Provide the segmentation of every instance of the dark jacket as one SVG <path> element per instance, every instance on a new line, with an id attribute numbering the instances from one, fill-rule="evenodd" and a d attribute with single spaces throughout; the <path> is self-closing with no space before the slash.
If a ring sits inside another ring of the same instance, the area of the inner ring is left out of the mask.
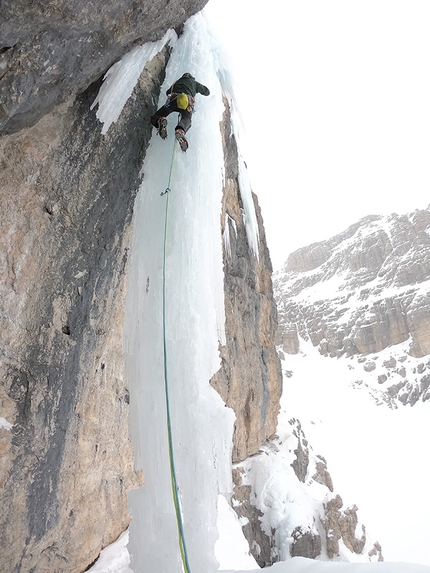
<path id="1" fill-rule="evenodd" d="M 194 77 L 189 74 L 185 74 L 180 78 L 166 91 L 166 95 L 170 95 L 172 93 L 180 94 L 181 93 L 194 97 L 198 93 L 206 96 L 210 95 L 209 89 L 205 86 L 196 81 Z"/>

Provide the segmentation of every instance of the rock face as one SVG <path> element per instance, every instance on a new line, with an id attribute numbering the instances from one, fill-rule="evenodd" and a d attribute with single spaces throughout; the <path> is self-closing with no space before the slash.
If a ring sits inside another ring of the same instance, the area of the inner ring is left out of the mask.
<path id="1" fill-rule="evenodd" d="M 366 544 L 366 530 L 364 525 L 359 524 L 357 514 L 357 505 L 343 509 L 343 502 L 340 496 L 336 495 L 328 498 L 324 504 L 324 516 L 322 523 L 325 533 L 326 552 L 329 559 L 332 559 L 339 554 L 339 543 L 342 542 L 352 553 L 361 554 Z M 376 557 L 378 562 L 383 561 L 382 550 L 380 544 L 376 542 L 368 552 L 368 558 Z"/>
<path id="2" fill-rule="evenodd" d="M 102 4 L 95 0 L 52 0 L 28 3 L 24 0 L 2 0 L 0 8 L 0 133 L 11 133 L 32 125 L 58 104 L 85 90 L 134 45 L 160 39 L 169 28 L 180 28 L 188 17 L 197 12 L 206 4 L 207 0 L 124 0 L 120 3 L 115 0 L 106 0 Z"/>
<path id="3" fill-rule="evenodd" d="M 125 385 L 122 349 L 122 328 L 126 262 L 133 201 L 140 182 L 139 171 L 143 154 L 151 133 L 147 120 L 163 79 L 167 53 L 163 53 L 148 66 L 120 118 L 105 137 L 101 136 L 101 127 L 90 107 L 97 93 L 98 85 L 94 85 L 73 103 L 59 107 L 33 127 L 0 140 L 0 160 L 3 165 L 1 186 L 3 210 L 1 237 L 2 361 L 1 403 L 8 421 L 14 423 L 11 431 L 1 430 L 3 451 L 1 517 L 1 570 L 29 572 L 36 564 L 40 571 L 83 571 L 105 545 L 113 541 L 129 523 L 126 492 L 142 479 L 134 474 L 132 450 L 128 436 L 128 392 Z"/>
<path id="4" fill-rule="evenodd" d="M 229 236 L 229 242 L 225 241 L 223 250 L 226 323 L 226 345 L 220 348 L 222 366 L 211 382 L 228 406 L 232 407 L 236 415 L 233 449 L 233 462 L 241 461 L 257 452 L 261 444 L 275 432 L 282 388 L 282 375 L 280 361 L 274 344 L 277 325 L 277 313 L 273 295 L 271 278 L 272 268 L 259 207 L 255 194 L 253 200 L 258 222 L 259 244 L 258 258 L 252 251 L 247 235 L 239 183 L 239 159 L 235 139 L 232 133 L 228 108 L 226 108 L 222 128 L 225 159 L 225 183 L 221 219 L 221 225 L 224 236 Z"/>
<path id="5" fill-rule="evenodd" d="M 310 339 L 323 355 L 332 357 L 349 356 L 362 361 L 366 370 L 373 369 L 379 385 L 383 385 L 388 399 L 396 397 L 402 402 L 412 404 L 419 400 L 429 400 L 429 366 L 425 358 L 430 352 L 430 215 L 430 210 L 421 210 L 408 215 L 372 216 L 365 218 L 342 233 L 327 241 L 302 248 L 290 255 L 284 267 L 275 278 L 276 297 L 278 301 L 279 321 L 278 342 L 286 353 L 297 353 L 300 347 L 299 338 Z M 365 356 L 377 354 L 391 346 L 394 355 L 384 360 L 384 368 L 376 368 L 377 364 Z M 411 366 L 406 377 L 405 362 Z"/>
<path id="6" fill-rule="evenodd" d="M 136 473 L 128 431 L 129 396 L 124 376 L 122 341 L 125 284 L 134 198 L 144 174 L 139 171 L 153 130 L 148 121 L 155 108 L 169 55 L 167 47 L 146 66 L 118 121 L 102 137 L 101 126 L 91 108 L 101 83 L 100 76 L 135 41 L 157 40 L 168 28 L 181 26 L 186 18 L 203 6 L 204 1 L 134 2 L 100 4 L 57 1 L 27 4 L 2 2 L 0 16 L 0 134 L 0 189 L 2 205 L 0 260 L 1 329 L 0 448 L 2 463 L 0 470 L 0 570 L 14 573 L 36 571 L 77 573 L 85 570 L 97 557 L 101 549 L 116 539 L 129 523 L 127 492 L 143 483 L 143 476 Z M 254 196 L 260 236 L 258 258 L 248 245 L 238 182 L 238 156 L 227 110 L 222 127 L 225 146 L 226 181 L 221 222 L 223 229 L 229 224 L 232 250 L 224 253 L 227 345 L 220 349 L 223 367 L 212 382 L 237 415 L 234 450 L 235 461 L 257 452 L 262 442 L 275 431 L 281 385 L 281 367 L 273 342 L 277 323 L 271 283 L 271 266 L 258 204 Z"/>

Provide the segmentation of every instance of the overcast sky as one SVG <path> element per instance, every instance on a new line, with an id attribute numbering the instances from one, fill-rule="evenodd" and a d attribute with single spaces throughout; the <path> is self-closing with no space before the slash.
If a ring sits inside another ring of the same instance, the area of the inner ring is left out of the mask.
<path id="1" fill-rule="evenodd" d="M 430 0 L 265 0 L 261 2 L 246 0 L 209 0 L 206 10 L 231 58 L 238 87 L 237 94 L 246 130 L 246 155 L 254 189 L 262 207 L 268 241 L 275 269 L 280 268 L 289 253 L 312 242 L 326 239 L 343 230 L 362 217 L 371 214 L 404 213 L 429 207 L 430 198 Z"/>

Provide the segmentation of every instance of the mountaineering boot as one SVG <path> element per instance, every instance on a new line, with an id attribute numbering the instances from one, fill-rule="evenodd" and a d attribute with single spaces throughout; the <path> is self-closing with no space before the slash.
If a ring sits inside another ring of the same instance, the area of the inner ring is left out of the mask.
<path id="1" fill-rule="evenodd" d="M 181 129 L 176 129 L 175 132 L 175 136 L 180 146 L 182 151 L 187 151 L 188 147 L 188 142 L 185 136 L 185 132 Z"/>
<path id="2" fill-rule="evenodd" d="M 163 140 L 167 138 L 167 119 L 164 117 L 162 117 L 158 119 L 158 130 L 157 132 Z"/>

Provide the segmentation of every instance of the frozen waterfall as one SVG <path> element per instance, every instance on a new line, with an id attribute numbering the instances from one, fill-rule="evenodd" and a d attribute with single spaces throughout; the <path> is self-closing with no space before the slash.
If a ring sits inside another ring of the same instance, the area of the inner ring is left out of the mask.
<path id="1" fill-rule="evenodd" d="M 167 349 L 172 427 L 176 467 L 188 554 L 193 571 L 205 573 L 219 569 L 213 550 L 217 539 L 217 494 L 231 492 L 231 445 L 234 416 L 208 382 L 220 366 L 218 345 L 224 341 L 224 302 L 220 213 L 223 177 L 223 154 L 219 124 L 224 110 L 217 53 L 202 16 L 189 20 L 185 33 L 175 42 L 159 104 L 165 103 L 165 89 L 188 70 L 202 83 L 210 87 L 210 97 L 197 96 L 193 125 L 188 137 L 190 148 L 186 154 L 176 150 L 171 187 L 166 269 Z M 143 167 L 144 178 L 138 197 L 134 223 L 134 242 L 130 265 L 125 346 L 130 380 L 132 437 L 136 453 L 136 466 L 145 472 L 145 487 L 130 494 L 131 522 L 129 547 L 135 571 L 156 571 L 161 569 L 173 573 L 182 571 L 178 543 L 178 534 L 172 495 L 167 436 L 163 370 L 162 295 L 163 240 L 166 196 L 159 196 L 167 187 L 175 143 L 173 131 L 178 115 L 170 114 L 167 142 L 153 136 Z"/>

